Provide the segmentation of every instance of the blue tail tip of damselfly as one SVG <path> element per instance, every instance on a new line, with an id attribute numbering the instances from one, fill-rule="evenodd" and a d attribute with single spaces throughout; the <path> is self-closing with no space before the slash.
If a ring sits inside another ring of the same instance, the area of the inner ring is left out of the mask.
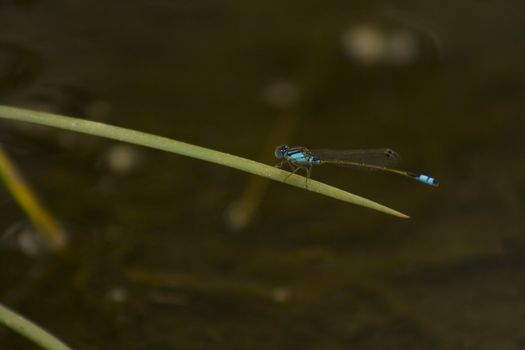
<path id="1" fill-rule="evenodd" d="M 416 174 L 414 177 L 414 179 L 425 184 L 437 187 L 438 185 L 439 187 L 439 181 L 432 177 L 425 174 Z"/>

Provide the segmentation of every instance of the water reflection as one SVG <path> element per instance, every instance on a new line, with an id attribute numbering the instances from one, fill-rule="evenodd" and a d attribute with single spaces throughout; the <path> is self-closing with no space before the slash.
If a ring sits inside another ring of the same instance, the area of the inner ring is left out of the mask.
<path id="1" fill-rule="evenodd" d="M 411 169 L 427 169 L 443 181 L 438 192 L 394 177 L 318 169 L 315 177 L 409 212 L 414 219 L 403 222 L 277 184 L 268 187 L 249 226 L 242 232 L 231 232 L 223 223 L 225 210 L 240 196 L 247 181 L 247 175 L 192 160 L 129 147 L 92 138 L 1 122 L 0 141 L 8 147 L 46 201 L 70 229 L 74 255 L 69 260 L 51 256 L 28 257 L 15 249 L 3 249 L 0 255 L 0 299 L 38 321 L 77 348 L 326 348 L 395 349 L 522 348 L 523 271 L 524 150 L 522 143 L 524 99 L 521 38 L 524 8 L 520 2 L 473 2 L 458 4 L 423 4 L 384 9 L 384 5 L 335 1 L 314 7 L 304 2 L 183 3 L 131 1 L 124 7 L 119 3 L 79 4 L 32 2 L 27 7 L 1 4 L 0 87 L 2 101 L 95 119 L 177 138 L 253 158 L 271 152 L 280 141 L 263 147 L 280 113 L 293 115 L 295 143 L 330 148 L 360 148 L 391 147 L 403 154 Z M 4 232 L 25 218 L 0 186 L 0 229 Z M 0 343 L 22 350 L 28 346 L 13 335 L 0 333 Z"/>
<path id="2" fill-rule="evenodd" d="M 20 45 L 0 41 L 0 101 L 6 101 L 7 97 L 25 88 L 35 80 L 41 72 L 43 63 L 42 58 L 30 50 Z"/>

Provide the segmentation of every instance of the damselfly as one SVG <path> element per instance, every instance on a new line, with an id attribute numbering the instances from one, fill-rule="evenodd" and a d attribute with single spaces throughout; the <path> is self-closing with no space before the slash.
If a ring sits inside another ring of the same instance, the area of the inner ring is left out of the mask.
<path id="1" fill-rule="evenodd" d="M 386 148 L 380 149 L 358 150 L 349 150 L 309 149 L 305 147 L 297 146 L 291 147 L 285 144 L 275 148 L 275 157 L 282 160 L 276 167 L 288 166 L 294 174 L 301 169 L 305 171 L 307 178 L 310 178 L 312 165 L 330 164 L 372 170 L 384 171 L 401 175 L 432 186 L 438 186 L 439 182 L 434 178 L 422 173 L 415 173 L 392 168 L 391 167 L 399 162 L 400 157 L 395 151 Z"/>

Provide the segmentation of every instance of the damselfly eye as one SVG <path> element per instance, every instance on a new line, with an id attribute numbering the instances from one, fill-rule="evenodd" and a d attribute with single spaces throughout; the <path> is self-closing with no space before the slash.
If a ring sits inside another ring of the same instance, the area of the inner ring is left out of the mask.
<path id="1" fill-rule="evenodd" d="M 274 152 L 275 157 L 279 159 L 284 157 L 285 156 L 288 149 L 289 149 L 288 145 L 284 144 L 277 147 L 276 148 Z"/>

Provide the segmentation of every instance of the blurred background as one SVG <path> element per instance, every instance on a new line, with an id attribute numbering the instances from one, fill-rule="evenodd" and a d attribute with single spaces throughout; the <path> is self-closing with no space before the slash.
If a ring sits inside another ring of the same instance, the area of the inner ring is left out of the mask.
<path id="1" fill-rule="evenodd" d="M 77 349 L 525 349 L 525 149 L 523 140 L 525 100 L 525 4 L 521 1 L 313 1 L 90 1 L 0 0 L 0 103 L 69 115 L 137 129 L 273 164 L 273 147 L 282 143 L 318 148 L 351 149 L 390 147 L 402 154 L 402 169 L 427 172 L 441 181 L 440 188 L 431 188 L 398 176 L 325 166 L 313 169 L 313 177 L 410 214 L 411 220 L 399 219 L 277 183 L 268 183 L 241 172 L 192 159 L 64 131 L 0 120 L 0 144 L 66 233 L 69 252 L 66 256 L 50 249 L 4 185 L 0 183 L 0 302 L 35 321 Z M 36 349 L 30 342 L 0 326 L 0 349 Z"/>

